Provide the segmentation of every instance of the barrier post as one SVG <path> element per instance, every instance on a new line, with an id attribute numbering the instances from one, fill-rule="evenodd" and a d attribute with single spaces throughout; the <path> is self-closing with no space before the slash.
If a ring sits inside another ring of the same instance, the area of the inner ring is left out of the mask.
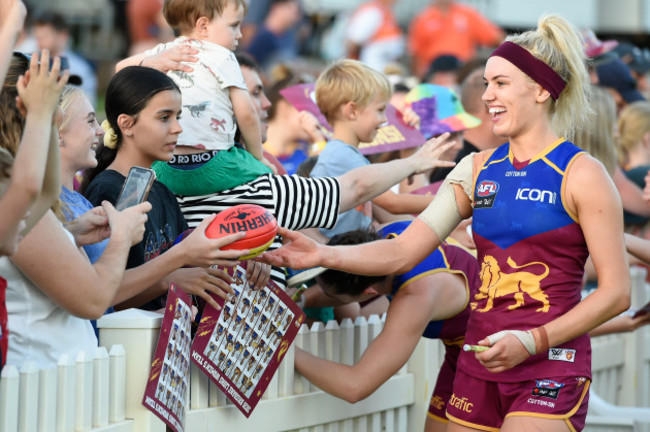
<path id="1" fill-rule="evenodd" d="M 134 430 L 141 432 L 166 432 L 165 424 L 142 404 L 142 400 L 148 377 L 162 322 L 163 315 L 159 313 L 137 309 L 129 309 L 122 311 L 105 315 L 97 321 L 97 325 L 100 330 L 100 346 L 122 345 L 127 353 L 126 360 L 126 418 L 134 419 Z"/>

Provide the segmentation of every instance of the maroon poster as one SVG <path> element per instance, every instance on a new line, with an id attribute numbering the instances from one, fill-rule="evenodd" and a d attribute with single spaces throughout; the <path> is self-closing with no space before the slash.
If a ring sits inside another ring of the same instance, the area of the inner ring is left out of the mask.
<path id="1" fill-rule="evenodd" d="M 425 142 L 424 136 L 416 129 L 404 123 L 401 113 L 393 106 L 389 104 L 386 110 L 387 124 L 380 129 L 372 143 L 362 143 L 359 147 L 360 152 L 365 155 L 408 148 L 415 147 L 421 145 Z M 320 111 L 315 101 L 315 85 L 311 83 L 295 85 L 284 89 L 280 91 L 283 97 L 289 101 L 294 107 L 300 111 L 307 111 L 313 114 L 318 120 L 323 127 L 323 132 L 328 139 L 332 137 L 332 129 Z"/>
<path id="2" fill-rule="evenodd" d="M 143 400 L 143 404 L 170 427 L 173 431 L 180 432 L 184 431 L 186 403 L 189 383 L 189 362 L 190 356 L 192 312 L 190 296 L 172 283 L 169 288 L 162 326 Z"/>
<path id="3" fill-rule="evenodd" d="M 245 262 L 232 268 L 225 269 L 235 280 L 232 285 L 236 295 L 232 300 L 227 302 L 216 296 L 212 296 L 223 309 L 217 310 L 206 304 L 191 350 L 191 360 L 212 379 L 246 417 L 249 417 L 269 384 L 276 370 L 297 334 L 305 316 L 301 309 L 272 281 L 264 289 L 255 291 L 247 284 Z"/>

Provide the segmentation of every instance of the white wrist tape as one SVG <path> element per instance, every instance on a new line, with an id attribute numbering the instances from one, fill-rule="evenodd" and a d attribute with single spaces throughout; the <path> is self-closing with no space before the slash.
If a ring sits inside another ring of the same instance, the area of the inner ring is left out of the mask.
<path id="1" fill-rule="evenodd" d="M 532 355 L 536 354 L 536 349 L 534 337 L 530 331 L 512 330 L 503 330 L 488 336 L 487 338 L 491 346 L 492 346 L 501 339 L 508 334 L 512 334 L 517 337 L 529 353 Z"/>

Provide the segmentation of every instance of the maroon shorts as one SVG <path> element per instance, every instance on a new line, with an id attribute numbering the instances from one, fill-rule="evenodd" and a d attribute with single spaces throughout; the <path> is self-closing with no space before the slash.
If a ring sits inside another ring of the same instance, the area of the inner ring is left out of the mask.
<path id="1" fill-rule="evenodd" d="M 456 346 L 449 346 L 445 345 L 446 350 L 444 360 L 441 366 L 432 395 L 428 412 L 428 416 L 438 421 L 446 423 L 448 422 L 446 415 L 447 404 L 453 392 L 453 385 L 456 372 L 456 368 L 458 357 L 460 353 L 460 347 Z"/>
<path id="2" fill-rule="evenodd" d="M 452 421 L 461 425 L 487 431 L 497 431 L 502 425 L 505 418 L 512 416 L 522 416 L 564 420 L 571 431 L 580 431 L 584 428 L 587 411 L 589 379 L 578 377 L 552 377 L 514 383 L 503 383 L 487 381 L 470 376 L 461 371 L 457 371 L 452 395 L 447 405 L 447 417 Z"/>

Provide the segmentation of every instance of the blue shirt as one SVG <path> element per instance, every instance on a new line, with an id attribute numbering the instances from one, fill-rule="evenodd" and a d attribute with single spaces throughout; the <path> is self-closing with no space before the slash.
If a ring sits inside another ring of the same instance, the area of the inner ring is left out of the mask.
<path id="1" fill-rule="evenodd" d="M 339 140 L 330 140 L 318 157 L 318 160 L 311 173 L 311 177 L 338 177 L 356 168 L 371 164 L 366 157 L 365 158 L 357 148 Z M 366 228 L 370 226 L 372 219 L 362 211 L 362 206 L 345 212 L 340 215 L 337 225 L 331 230 L 320 230 L 324 235 L 330 238 L 337 234 L 357 229 Z"/>
<path id="2" fill-rule="evenodd" d="M 72 221 L 94 207 L 84 196 L 77 192 L 70 190 L 63 186 L 60 197 L 64 204 L 63 212 L 67 221 Z M 83 248 L 91 262 L 92 263 L 96 262 L 102 255 L 110 239 L 106 239 L 98 243 L 83 246 Z M 99 333 L 96 324 L 96 320 L 90 320 L 97 337 L 99 337 Z M 112 306 L 107 309 L 106 313 L 110 313 L 114 312 L 114 308 Z"/>
<path id="3" fill-rule="evenodd" d="M 63 211 L 67 221 L 72 221 L 94 207 L 87 199 L 76 191 L 72 191 L 62 186 L 62 191 L 60 196 L 61 200 L 65 203 Z M 107 245 L 109 240 L 106 239 L 98 243 L 84 246 L 83 247 L 91 262 L 92 263 L 96 262 L 102 254 Z"/>

